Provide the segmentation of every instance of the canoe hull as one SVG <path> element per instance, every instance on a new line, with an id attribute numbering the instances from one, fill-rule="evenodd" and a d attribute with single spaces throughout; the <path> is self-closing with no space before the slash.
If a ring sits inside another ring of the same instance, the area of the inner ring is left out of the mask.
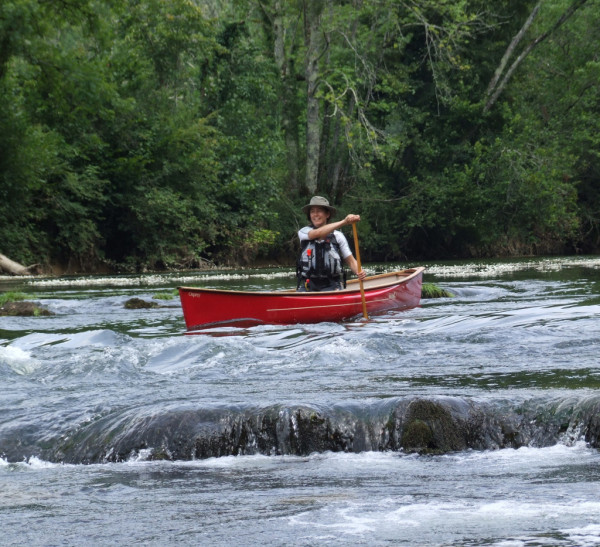
<path id="1" fill-rule="evenodd" d="M 178 287 L 187 330 L 195 330 L 209 326 L 226 325 L 248 326 L 258 324 L 278 324 L 313 323 L 326 321 L 337 322 L 362 314 L 362 304 L 359 283 L 352 280 L 343 291 L 306 293 L 293 291 L 265 292 L 235 291 L 189 287 Z M 416 268 L 392 273 L 369 277 L 364 281 L 365 295 L 368 314 L 374 314 L 386 311 L 408 309 L 419 305 L 421 295 L 422 275 L 424 268 Z"/>

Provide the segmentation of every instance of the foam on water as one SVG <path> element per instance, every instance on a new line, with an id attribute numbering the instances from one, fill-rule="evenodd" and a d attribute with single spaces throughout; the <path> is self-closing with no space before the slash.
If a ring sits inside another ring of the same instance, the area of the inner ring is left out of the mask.
<path id="1" fill-rule="evenodd" d="M 568 528 L 559 531 L 566 536 L 573 545 L 577 545 L 579 547 L 591 547 L 600 545 L 600 524 L 592 524 L 578 528 Z"/>
<path id="2" fill-rule="evenodd" d="M 428 265 L 426 272 L 441 277 L 473 277 L 488 278 L 501 277 L 505 275 L 528 270 L 534 270 L 540 272 L 546 272 L 559 271 L 566 268 L 577 267 L 583 267 L 593 269 L 600 269 L 600 258 L 578 257 L 562 258 L 556 258 L 536 259 L 524 261 L 507 262 L 497 263 L 473 263 L 458 265 Z"/>
<path id="3" fill-rule="evenodd" d="M 174 525 L 192 541 L 218 545 L 230 544 L 232 534 L 243 533 L 249 545 L 263 538 L 277 539 L 282 544 L 304 545 L 353 543 L 424 545 L 572 545 L 595 546 L 600 545 L 600 506 L 593 485 L 585 489 L 585 475 L 573 482 L 573 495 L 553 495 L 555 488 L 541 477 L 550 469 L 558 473 L 567 465 L 585 470 L 599 463 L 597 452 L 580 443 L 573 447 L 560 446 L 537 449 L 505 450 L 432 457 L 391 453 L 323 453 L 302 457 L 232 456 L 185 462 L 148 461 L 148 449 L 141 450 L 124 463 L 64 466 L 33 459 L 13 465 L 0 458 L 0 472 L 36 471 L 35 484 L 26 481 L 29 473 L 23 473 L 22 490 L 30 492 L 25 498 L 14 490 L 10 507 L 17 506 L 34 514 L 39 505 L 59 514 L 73 511 L 53 487 L 59 470 L 62 483 L 71 484 L 73 503 L 98 506 L 116 503 L 125 514 L 110 513 L 111 525 L 138 542 L 150 531 L 162 539 Z M 143 531 L 129 526 L 131 503 L 145 508 L 136 518 L 145 523 Z M 52 480 L 38 476 L 52 472 Z M 51 488 L 39 487 L 40 482 Z"/>
<path id="4" fill-rule="evenodd" d="M 11 346 L 0 346 L 0 364 L 4 363 L 5 364 L 16 373 L 20 375 L 28 375 L 32 373 L 40 367 L 41 363 L 39 360 L 32 358 L 31 353 L 19 347 Z"/>
<path id="5" fill-rule="evenodd" d="M 4 458 L 0 456 L 0 470 L 11 471 L 43 470 L 61 468 L 65 467 L 67 464 L 49 462 L 41 459 L 35 456 L 32 456 L 20 462 L 9 462 Z"/>
<path id="6" fill-rule="evenodd" d="M 277 279 L 295 278 L 295 272 L 290 271 L 264 272 L 256 273 L 255 269 L 251 273 L 229 273 L 225 272 L 213 273 L 205 273 L 201 271 L 193 274 L 170 274 L 166 275 L 158 274 L 146 274 L 138 276 L 91 276 L 68 278 L 49 278 L 41 279 L 28 277 L 24 278 L 31 287 L 77 287 L 98 286 L 127 287 L 173 285 L 184 285 L 190 283 L 197 284 L 201 282 Z"/>
<path id="7" fill-rule="evenodd" d="M 560 443 L 547 447 L 523 447 L 516 449 L 459 452 L 450 454 L 422 456 L 414 453 L 366 451 L 356 453 L 338 452 L 324 452 L 301 456 L 288 455 L 268 456 L 262 454 L 214 457 L 198 460 L 149 462 L 154 466 L 167 468 L 180 467 L 199 469 L 227 469 L 247 473 L 260 469 L 304 468 L 308 463 L 315 473 L 322 473 L 331 478 L 376 475 L 386 471 L 396 476 L 416 477 L 426 469 L 431 479 L 452 480 L 448 473 L 449 468 L 456 472 L 458 477 L 469 476 L 474 480 L 480 474 L 509 474 L 514 478 L 520 475 L 530 475 L 567 465 L 594 467 L 600 464 L 600 455 L 598 450 L 590 448 L 584 440 L 579 439 L 576 443 Z M 149 447 L 133 455 L 126 463 L 130 465 L 136 463 L 147 464 L 152 451 Z M 97 464 L 103 466 L 119 466 L 125 463 Z"/>
<path id="8" fill-rule="evenodd" d="M 339 476 L 335 462 L 339 460 L 339 468 L 356 483 L 365 482 L 383 464 L 389 478 L 388 491 L 398 491 L 394 497 L 364 496 L 328 503 L 310 511 L 294 515 L 289 518 L 291 526 L 304 530 L 312 527 L 318 537 L 346 537 L 348 541 L 369 536 L 391 540 L 401 537 L 409 544 L 416 540 L 422 544 L 438 543 L 441 536 L 445 543 L 478 537 L 491 539 L 507 530 L 524 530 L 536 522 L 535 529 L 554 530 L 570 538 L 580 536 L 591 545 L 598 545 L 598 519 L 581 534 L 578 529 L 559 531 L 561 522 L 589 522 L 592 515 L 600 515 L 600 502 L 596 498 L 593 485 L 577 492 L 577 484 L 586 484 L 586 472 L 599 464 L 597 451 L 590 449 L 581 441 L 574 448 L 562 445 L 539 449 L 502 450 L 473 454 L 466 453 L 440 457 L 414 457 L 367 454 L 362 456 L 332 454 L 325 471 L 334 481 Z M 542 477 L 560 470 L 566 465 L 581 469 L 581 473 L 567 479 L 574 482 L 574 496 L 551 496 L 551 486 L 543 484 Z M 534 536 L 515 539 L 515 541 L 531 541 Z M 423 484 L 418 481 L 425 475 L 428 481 Z M 488 483 L 491 476 L 496 477 L 492 486 Z M 370 487 L 376 492 L 378 481 Z M 502 539 L 502 545 L 511 544 Z"/>
<path id="9" fill-rule="evenodd" d="M 50 345 L 66 348 L 103 347 L 112 347 L 121 343 L 120 336 L 112 331 L 104 329 L 102 330 L 89 330 L 85 332 L 64 334 L 34 333 L 23 336 L 14 342 L 13 346 L 17 348 L 28 349 L 32 349 Z"/>

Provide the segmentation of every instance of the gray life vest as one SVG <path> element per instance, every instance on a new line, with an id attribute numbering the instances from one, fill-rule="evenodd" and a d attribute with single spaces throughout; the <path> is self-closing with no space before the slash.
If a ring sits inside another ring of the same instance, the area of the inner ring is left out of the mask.
<path id="1" fill-rule="evenodd" d="M 305 283 L 307 279 L 316 284 L 326 284 L 326 282 L 342 281 L 344 275 L 340 248 L 335 235 L 331 233 L 321 240 L 305 240 L 301 242 L 301 252 L 298 262 L 297 268 L 298 286 Z"/>

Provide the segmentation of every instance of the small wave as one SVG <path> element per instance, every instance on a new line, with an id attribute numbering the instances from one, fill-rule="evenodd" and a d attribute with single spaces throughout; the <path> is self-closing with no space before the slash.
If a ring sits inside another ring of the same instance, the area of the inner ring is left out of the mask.
<path id="1" fill-rule="evenodd" d="M 577 545 L 581 547 L 591 547 L 600 545 L 600 524 L 588 524 L 590 525 L 575 528 L 564 529 L 560 532 L 568 538 L 571 545 Z M 598 509 L 594 512 L 598 515 Z"/>
<path id="2" fill-rule="evenodd" d="M 30 456 L 25 463 L 25 464 L 32 469 L 43 469 L 54 468 L 62 466 L 64 464 L 58 463 L 54 463 L 46 461 L 34 456 Z"/>
<path id="3" fill-rule="evenodd" d="M 32 373 L 41 366 L 41 362 L 31 356 L 31 353 L 15 346 L 0 346 L 0 363 L 4 363 L 17 374 L 22 375 L 28 375 Z"/>
<path id="4" fill-rule="evenodd" d="M 134 451 L 131 455 L 128 461 L 130 463 L 135 463 L 151 461 L 152 460 L 152 456 L 155 452 L 155 448 L 146 448 L 138 451 Z"/>
<path id="5" fill-rule="evenodd" d="M 24 336 L 17 340 L 15 349 L 32 349 L 50 345 L 60 346 L 66 348 L 79 348 L 92 346 L 99 347 L 112 347 L 119 343 L 121 336 L 113 331 L 105 329 L 98 329 L 75 333 L 68 333 L 70 334 L 56 333 L 52 334 L 46 333 L 34 333 Z"/>
<path id="6" fill-rule="evenodd" d="M 10 462 L 5 458 L 0 456 L 0 469 L 3 469 L 11 471 L 45 469 L 51 469 L 64 466 L 67 464 L 49 462 L 36 456 L 31 456 L 20 462 Z"/>

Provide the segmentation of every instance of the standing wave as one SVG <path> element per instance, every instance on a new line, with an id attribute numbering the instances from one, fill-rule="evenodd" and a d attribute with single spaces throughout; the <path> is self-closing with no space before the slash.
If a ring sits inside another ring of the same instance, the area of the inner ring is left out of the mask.
<path id="1" fill-rule="evenodd" d="M 528 446 L 545 447 L 560 443 L 573 443 L 583 439 L 593 448 L 600 448 L 600 396 L 595 395 L 577 399 L 573 398 L 521 403 L 481 402 L 471 399 L 450 397 L 430 398 L 415 397 L 393 398 L 369 404 L 347 404 L 333 406 L 297 405 L 195 407 L 188 405 L 158 409 L 154 407 L 119 410 L 88 422 L 54 439 L 49 439 L 39 432 L 40 442 L 23 447 L 18 431 L 0 432 L 0 455 L 7 461 L 20 461 L 32 457 L 54 462 L 83 464 L 124 461 L 142 457 L 149 460 L 189 460 L 236 455 L 304 455 L 323 452 L 403 451 L 408 453 L 439 454 L 469 450 L 488 450 Z"/>

